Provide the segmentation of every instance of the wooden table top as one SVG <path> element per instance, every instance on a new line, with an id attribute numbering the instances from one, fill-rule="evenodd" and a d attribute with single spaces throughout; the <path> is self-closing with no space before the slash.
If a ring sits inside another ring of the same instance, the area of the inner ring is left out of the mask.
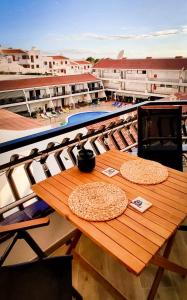
<path id="1" fill-rule="evenodd" d="M 90 173 L 83 173 L 79 171 L 77 167 L 73 167 L 32 186 L 33 191 L 59 213 L 73 223 L 83 233 L 104 249 L 115 257 L 131 271 L 138 275 L 145 267 L 162 246 L 176 230 L 178 225 L 185 219 L 187 212 L 187 174 L 168 168 L 169 176 L 165 182 L 154 185 L 141 185 L 133 183 L 123 178 L 120 173 L 111 178 L 104 175 L 100 172 L 108 167 L 112 167 L 118 170 L 123 162 L 132 159 L 136 159 L 134 156 L 117 150 L 111 150 L 96 157 L 96 168 Z M 95 181 L 101 181 L 115 184 L 124 190 L 129 200 L 131 200 L 138 196 L 142 196 L 154 205 L 142 214 L 129 206 L 122 215 L 112 220 L 104 222 L 90 222 L 82 219 L 73 214 L 69 208 L 67 203 L 70 193 L 79 185 L 92 182 Z"/>

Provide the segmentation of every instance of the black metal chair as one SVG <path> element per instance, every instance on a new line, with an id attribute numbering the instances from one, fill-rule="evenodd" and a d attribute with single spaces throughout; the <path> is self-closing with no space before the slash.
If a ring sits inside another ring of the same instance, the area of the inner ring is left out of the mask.
<path id="1" fill-rule="evenodd" d="M 5 300 L 61 300 L 69 300 L 71 299 L 82 300 L 82 296 L 72 287 L 72 256 L 68 255 L 57 257 L 53 257 L 47 258 L 45 253 L 43 251 L 37 244 L 26 230 L 38 227 L 49 225 L 49 217 L 36 219 L 9 225 L 0 226 L 0 234 L 9 233 L 15 234 L 11 243 L 0 258 L 0 299 Z M 18 239 L 24 239 L 37 255 L 39 260 L 14 265 L 2 266 L 5 260 Z"/>
<path id="2" fill-rule="evenodd" d="M 181 126 L 182 114 L 181 107 L 165 106 L 159 105 L 161 106 L 144 106 L 138 107 L 138 156 L 143 158 L 157 161 L 167 166 L 175 169 L 181 171 L 183 170 L 182 163 L 182 141 Z"/>

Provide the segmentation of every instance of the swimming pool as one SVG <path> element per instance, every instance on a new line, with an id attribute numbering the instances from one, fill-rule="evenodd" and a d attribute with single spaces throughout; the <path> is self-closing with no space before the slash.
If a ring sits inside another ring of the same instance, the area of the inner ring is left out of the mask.
<path id="1" fill-rule="evenodd" d="M 72 115 L 68 117 L 67 118 L 65 123 L 60 125 L 64 126 L 69 125 L 73 125 L 83 122 L 91 120 L 96 118 L 100 116 L 103 116 L 109 113 L 109 111 L 97 111 L 91 112 L 93 111 L 89 111 L 85 112 L 82 112 Z"/>

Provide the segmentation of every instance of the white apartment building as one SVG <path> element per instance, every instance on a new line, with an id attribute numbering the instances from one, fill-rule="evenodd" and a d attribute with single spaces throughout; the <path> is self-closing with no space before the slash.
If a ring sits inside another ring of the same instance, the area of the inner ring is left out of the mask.
<path id="1" fill-rule="evenodd" d="M 92 71 L 92 64 L 90 62 L 83 60 L 74 60 L 76 61 L 72 61 L 71 64 L 71 68 L 73 71 L 73 73 L 78 73 L 76 74 L 80 73 L 82 74 L 85 73 L 91 73 Z"/>
<path id="2" fill-rule="evenodd" d="M 29 114 L 38 110 L 39 108 L 44 109 L 50 108 L 55 109 L 55 107 L 74 106 L 79 103 L 84 104 L 92 103 L 96 99 L 102 99 L 106 98 L 105 92 L 103 86 L 102 81 L 93 75 L 91 74 L 78 74 L 76 75 L 53 76 L 23 79 L 11 80 L 0 81 L 0 108 L 4 108 L 9 110 L 13 112 L 29 112 Z"/>
<path id="3" fill-rule="evenodd" d="M 19 49 L 0 49 L 0 72 L 22 74 L 34 74 L 57 75 L 61 75 L 59 76 L 65 75 L 76 74 L 91 73 L 91 69 L 92 65 L 86 61 L 70 61 L 70 59 L 64 56 L 60 55 L 48 56 L 42 55 L 41 51 L 34 47 L 30 50 L 26 51 Z"/>
<path id="4" fill-rule="evenodd" d="M 40 50 L 36 49 L 34 46 L 31 50 L 26 51 L 19 49 L 0 49 L 0 72 L 6 72 L 11 73 L 13 72 L 21 74 L 44 74 L 45 70 L 43 66 L 43 57 L 41 54 Z M 3 65 L 2 63 L 3 60 Z"/>
<path id="5" fill-rule="evenodd" d="M 71 74 L 70 71 L 70 59 L 61 55 L 55 56 L 44 56 L 42 57 L 43 63 L 43 72 L 47 74 L 47 73 L 51 73 L 53 75 L 60 75 Z"/>
<path id="6" fill-rule="evenodd" d="M 180 57 L 170 58 L 163 58 L 157 59 L 150 57 L 143 59 L 129 59 L 125 58 L 119 59 L 102 59 L 93 66 L 93 74 L 101 79 L 103 82 L 107 95 L 113 98 L 120 97 L 124 98 L 128 97 L 132 97 L 134 102 L 139 99 L 151 99 L 167 97 L 171 95 L 175 95 L 177 93 L 183 93 L 187 92 L 187 58 Z"/>

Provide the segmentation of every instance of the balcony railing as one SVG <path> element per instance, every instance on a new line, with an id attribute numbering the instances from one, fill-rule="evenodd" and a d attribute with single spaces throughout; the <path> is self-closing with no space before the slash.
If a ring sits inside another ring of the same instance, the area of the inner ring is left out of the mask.
<path id="1" fill-rule="evenodd" d="M 12 221 L 12 218 L 17 220 L 27 218 L 32 218 L 46 213 L 50 209 L 41 199 L 37 198 L 35 194 L 31 192 L 30 187 L 38 181 L 60 172 L 76 164 L 76 158 L 78 149 L 82 146 L 93 150 L 96 156 L 113 148 L 123 151 L 131 151 L 137 147 L 137 107 L 141 105 L 148 105 L 153 103 L 147 101 L 140 104 L 116 111 L 89 121 L 83 122 L 69 126 L 56 128 L 0 144 L 2 163 L 0 166 L 0 177 L 1 183 L 5 188 L 10 187 L 10 192 L 11 196 L 5 193 L 2 200 L 0 212 L 0 221 L 3 223 L 8 223 Z M 154 102 L 155 105 L 187 105 L 187 101 L 175 102 L 159 102 Z M 186 126 L 183 122 L 183 132 L 186 139 Z M 23 189 L 24 181 L 27 186 Z"/>

